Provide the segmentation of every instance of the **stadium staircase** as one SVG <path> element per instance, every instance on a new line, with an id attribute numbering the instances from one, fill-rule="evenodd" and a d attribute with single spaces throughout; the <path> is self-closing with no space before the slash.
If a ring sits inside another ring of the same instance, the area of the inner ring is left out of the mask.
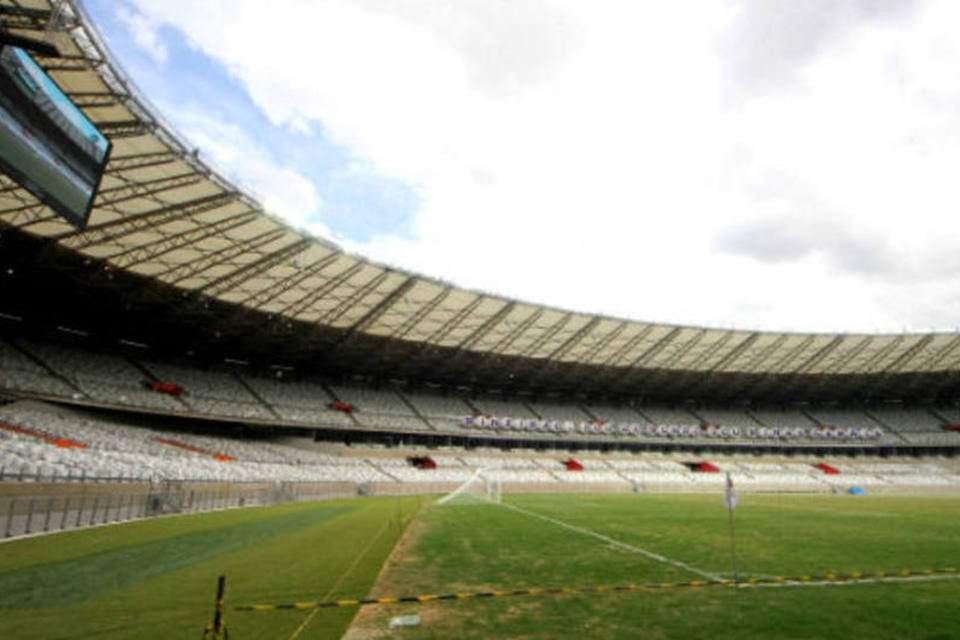
<path id="1" fill-rule="evenodd" d="M 143 364 L 131 358 L 125 358 L 126 361 L 144 374 L 145 377 L 148 381 L 157 382 L 161 380 Z M 179 395 L 171 395 L 170 397 L 182 407 L 185 412 L 193 412 L 193 408 Z"/>
<path id="2" fill-rule="evenodd" d="M 397 390 L 396 394 L 404 405 L 423 423 L 428 430 L 435 431 L 435 427 L 430 422 L 404 394 Z"/>
<path id="3" fill-rule="evenodd" d="M 16 343 L 16 341 L 10 340 L 6 343 L 18 353 L 40 367 L 51 376 L 63 383 L 77 394 L 75 397 L 86 398 L 87 394 L 73 381 L 59 372 L 51 365 L 24 347 Z"/>
<path id="4" fill-rule="evenodd" d="M 321 382 L 319 385 L 332 400 L 332 404 L 350 404 L 352 403 L 347 403 L 338 396 L 329 385 Z M 359 427 L 363 426 L 355 415 L 355 409 L 363 410 L 363 407 L 355 407 L 354 410 L 343 412 L 350 421 L 353 426 Z"/>
<path id="5" fill-rule="evenodd" d="M 235 373 L 231 373 L 232 377 L 254 398 L 277 420 L 281 420 L 282 418 L 273 405 L 268 402 L 259 394 L 239 375 Z"/>

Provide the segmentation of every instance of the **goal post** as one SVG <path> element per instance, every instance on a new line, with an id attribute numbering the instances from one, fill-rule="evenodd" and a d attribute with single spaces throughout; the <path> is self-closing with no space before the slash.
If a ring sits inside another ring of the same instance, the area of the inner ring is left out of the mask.
<path id="1" fill-rule="evenodd" d="M 478 468 L 471 477 L 458 487 L 438 500 L 436 504 L 441 505 L 453 503 L 500 503 L 502 499 L 502 483 L 493 468 Z"/>

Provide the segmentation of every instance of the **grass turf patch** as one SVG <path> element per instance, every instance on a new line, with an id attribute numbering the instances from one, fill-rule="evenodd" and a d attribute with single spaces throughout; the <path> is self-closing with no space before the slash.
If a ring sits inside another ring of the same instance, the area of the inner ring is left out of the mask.
<path id="1" fill-rule="evenodd" d="M 272 602 L 352 596 L 368 592 L 383 562 L 419 503 L 419 498 L 374 498 L 229 511 L 140 522 L 0 545 L 0 572 L 13 565 L 13 572 L 51 570 L 56 565 L 95 563 L 98 556 L 113 555 L 124 567 L 105 567 L 108 572 L 127 572 L 125 565 L 151 559 L 144 549 L 165 550 L 181 560 L 146 578 L 84 596 L 83 600 L 63 607 L 41 591 L 36 597 L 38 605 L 0 610 L 0 627 L 3 639 L 64 638 L 163 638 L 196 637 L 211 618 L 217 575 L 227 574 L 227 603 Z M 261 638 L 288 637 L 307 620 L 309 612 L 290 611 L 258 616 L 227 612 L 227 626 L 234 637 Z M 309 622 L 303 631 L 310 638 L 340 638 L 355 612 L 345 609 Z M 27 563 L 20 559 L 21 550 L 31 558 Z M 42 562 L 45 548 L 50 562 Z"/>
<path id="2" fill-rule="evenodd" d="M 364 613 L 350 631 L 348 638 L 387 638 L 386 624 L 391 616 L 418 611 L 425 617 L 422 627 L 404 630 L 404 638 L 563 638 L 586 636 L 609 638 L 676 638 L 705 635 L 720 638 L 946 638 L 955 635 L 954 603 L 960 595 L 960 581 L 913 584 L 886 584 L 791 588 L 728 589 L 719 587 L 640 592 L 534 596 L 383 607 Z M 417 540 L 384 571 L 375 592 L 379 596 L 518 588 L 604 585 L 698 579 L 694 575 L 578 533 L 494 505 L 432 507 L 419 518 Z M 914 569 L 957 565 L 960 527 L 957 498 L 747 496 L 736 513 L 740 572 L 747 575 L 796 576 L 815 573 Z M 731 574 L 728 517 L 719 496 L 608 495 L 594 496 L 529 496 L 506 496 L 507 502 L 717 574 Z"/>
<path id="3" fill-rule="evenodd" d="M 248 522 L 237 523 L 160 539 L 132 543 L 119 548 L 51 563 L 37 565 L 0 574 L 0 608 L 40 608 L 63 607 L 173 571 L 239 548 L 256 544 L 290 530 L 316 524 L 349 510 L 346 505 L 321 505 Z"/>

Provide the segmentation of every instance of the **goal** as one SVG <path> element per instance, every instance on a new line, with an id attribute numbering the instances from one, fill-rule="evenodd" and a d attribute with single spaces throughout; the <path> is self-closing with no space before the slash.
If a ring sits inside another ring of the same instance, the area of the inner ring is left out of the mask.
<path id="1" fill-rule="evenodd" d="M 501 502 L 502 494 L 502 483 L 492 468 L 478 468 L 468 480 L 451 492 L 436 501 L 438 505 L 455 504 L 473 504 L 490 503 L 497 504 Z"/>

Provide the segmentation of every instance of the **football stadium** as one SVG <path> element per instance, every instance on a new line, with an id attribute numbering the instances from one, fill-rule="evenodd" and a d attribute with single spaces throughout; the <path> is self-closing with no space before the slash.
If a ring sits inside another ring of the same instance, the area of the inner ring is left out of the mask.
<path id="1" fill-rule="evenodd" d="M 108 49 L 82 5 L 73 0 L 0 0 L 0 126 L 0 637 L 13 638 L 686 638 L 955 638 L 960 559 L 960 338 L 957 332 L 837 333 L 784 332 L 649 322 L 566 310 L 457 286 L 436 277 L 381 264 L 289 225 L 203 159 L 145 98 Z"/>

